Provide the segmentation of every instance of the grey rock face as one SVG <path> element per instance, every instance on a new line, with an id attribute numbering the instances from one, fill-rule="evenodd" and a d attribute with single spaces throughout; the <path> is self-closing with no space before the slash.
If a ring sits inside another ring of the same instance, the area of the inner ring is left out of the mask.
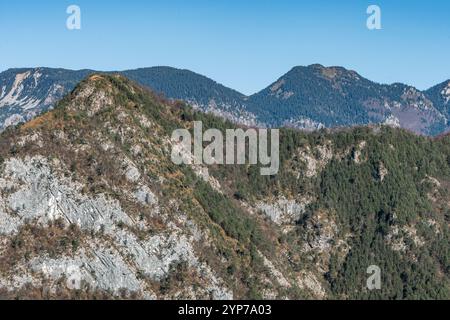
<path id="1" fill-rule="evenodd" d="M 4 199 L 10 212 L 14 212 L 14 224 L 0 222 L 0 232 L 5 233 L 6 230 L 17 230 L 22 224 L 35 219 L 42 224 L 62 218 L 69 224 L 77 224 L 83 229 L 89 228 L 94 231 L 99 231 L 102 227 L 107 231 L 112 231 L 118 222 L 130 224 L 131 220 L 120 208 L 118 204 L 113 201 L 107 200 L 104 195 L 100 195 L 95 198 L 87 197 L 80 194 L 81 185 L 74 183 L 62 181 L 53 175 L 51 167 L 45 158 L 36 157 L 23 160 L 13 158 L 5 162 L 4 177 L 0 182 L 0 188 L 4 190 L 13 188 L 17 190 Z"/>
<path id="2" fill-rule="evenodd" d="M 45 255 L 36 257 L 29 261 L 24 260 L 15 269 L 29 270 L 19 278 L 14 274 L 0 276 L 0 286 L 6 287 L 10 290 L 19 288 L 28 283 L 38 284 L 45 280 L 57 281 L 62 278 L 66 279 L 67 287 L 71 289 L 79 289 L 82 284 L 88 284 L 91 288 L 104 290 L 117 294 L 122 290 L 139 293 L 143 297 L 152 299 L 157 297 L 146 280 L 161 281 L 169 274 L 171 265 L 184 262 L 205 279 L 207 285 L 190 295 L 211 295 L 215 298 L 232 299 L 232 294 L 223 284 L 222 280 L 216 276 L 209 266 L 200 262 L 194 249 L 194 244 L 200 236 L 198 228 L 181 214 L 179 221 L 184 221 L 186 228 L 182 228 L 169 221 L 163 232 L 139 239 L 129 228 L 135 228 L 147 233 L 145 224 L 137 221 L 125 212 L 118 201 L 108 199 L 108 195 L 100 194 L 94 196 L 82 194 L 81 185 L 58 174 L 61 168 L 58 160 L 51 161 L 40 156 L 22 158 L 8 158 L 0 175 L 0 238 L 15 235 L 27 223 L 36 223 L 45 226 L 53 221 L 62 219 L 66 225 L 75 225 L 86 232 L 100 233 L 98 239 L 91 241 L 74 253 L 56 258 L 51 258 Z M 155 215 L 161 215 L 157 197 L 147 185 L 140 185 L 132 194 L 137 202 L 152 209 Z"/>
<path id="3" fill-rule="evenodd" d="M 64 257 L 57 259 L 53 259 L 44 257 L 40 257 L 32 260 L 29 264 L 32 271 L 42 274 L 44 278 L 53 279 L 59 279 L 64 277 L 68 288 L 73 289 L 81 289 L 83 284 L 86 283 L 92 288 L 97 288 L 110 291 L 118 295 L 121 289 L 126 289 L 132 292 L 143 292 L 146 290 L 143 282 L 137 279 L 135 274 L 131 268 L 117 252 L 100 247 L 89 251 L 84 249 L 74 257 Z M 155 296 L 150 292 L 145 292 L 148 297 Z"/>
<path id="4" fill-rule="evenodd" d="M 284 198 L 281 198 L 275 201 L 265 202 L 259 202 L 256 204 L 256 208 L 261 211 L 269 217 L 274 223 L 279 225 L 286 224 L 293 224 L 305 211 L 306 206 L 310 203 L 310 199 L 305 199 L 300 202 L 293 200 L 288 200 Z"/>

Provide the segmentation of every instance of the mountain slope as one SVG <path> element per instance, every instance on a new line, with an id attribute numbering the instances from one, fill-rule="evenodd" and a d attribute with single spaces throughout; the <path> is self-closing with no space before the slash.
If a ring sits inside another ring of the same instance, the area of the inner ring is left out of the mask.
<path id="1" fill-rule="evenodd" d="M 449 215 L 450 155 L 450 138 L 430 139 L 387 127 L 359 128 L 308 133 L 285 129 L 280 132 L 280 172 L 276 177 L 260 176 L 258 166 L 177 166 L 170 161 L 170 153 L 174 143 L 170 138 L 172 131 L 178 128 L 192 129 L 193 121 L 203 121 L 204 128 L 233 129 L 233 124 L 213 116 L 195 111 L 184 105 L 163 100 L 119 75 L 94 74 L 80 83 L 55 109 L 19 127 L 9 129 L 0 136 L 0 297 L 9 298 L 189 298 L 221 299 L 261 298 L 414 299 L 450 297 Z M 377 265 L 382 271 L 382 290 L 369 291 L 366 287 L 367 267 Z"/>
<path id="2" fill-rule="evenodd" d="M 153 91 L 162 93 L 167 97 L 186 101 L 191 105 L 205 112 L 213 113 L 238 123 L 254 124 L 254 116 L 245 111 L 244 104 L 245 96 L 237 91 L 230 89 L 206 77 L 188 70 L 182 70 L 169 67 L 152 67 L 126 71 L 122 72 L 124 76 L 152 89 Z"/>
<path id="3" fill-rule="evenodd" d="M 11 69 L 0 74 L 0 130 L 8 126 L 26 121 L 43 112 L 52 108 L 54 104 L 73 89 L 77 83 L 93 72 L 92 70 L 75 71 L 62 69 L 40 68 L 32 69 Z M 157 92 L 164 94 L 167 98 L 184 100 L 203 111 L 214 113 L 239 123 L 254 124 L 254 116 L 246 112 L 243 107 L 244 95 L 223 86 L 210 79 L 187 70 L 183 70 L 167 67 L 154 67 L 121 72 L 122 74 Z"/>
<path id="4" fill-rule="evenodd" d="M 324 67 L 318 64 L 305 67 L 296 67 L 266 89 L 249 97 L 223 86 L 208 78 L 190 71 L 166 67 L 157 67 L 123 71 L 123 75 L 164 95 L 169 98 L 184 100 L 200 110 L 218 115 L 240 124 L 266 126 L 289 126 L 307 130 L 329 127 L 353 126 L 374 123 L 383 123 L 408 129 L 414 132 L 427 135 L 436 135 L 447 131 L 448 101 L 445 95 L 446 82 L 425 92 L 403 84 L 383 85 L 372 82 L 362 77 L 355 72 L 339 67 Z M 72 90 L 76 83 L 93 71 L 86 70 L 76 71 L 57 69 L 40 68 L 36 69 L 12 69 L 0 74 L 0 86 L 2 90 L 0 98 L 0 128 L 26 120 L 52 107 L 57 100 Z"/>
<path id="5" fill-rule="evenodd" d="M 425 93 L 427 96 L 433 103 L 438 110 L 450 120 L 450 80 L 448 80 L 431 88 L 426 91 Z"/>
<path id="6" fill-rule="evenodd" d="M 400 126 L 415 132 L 432 135 L 440 132 L 446 125 L 446 119 L 426 96 L 417 89 L 402 84 L 382 85 L 370 81 L 362 77 L 355 72 L 339 67 L 324 67 L 320 65 L 312 65 L 307 67 L 296 67 L 266 89 L 250 97 L 248 104 L 248 110 L 257 115 L 260 121 L 274 126 L 289 125 L 296 127 L 309 126 L 313 128 L 322 127 L 349 126 L 373 123 L 387 123 Z"/>
<path id="7" fill-rule="evenodd" d="M 270 277 L 270 271 L 264 271 L 258 265 L 263 255 L 270 260 L 269 249 L 263 248 L 257 250 L 251 238 L 266 239 L 259 227 L 238 205 L 212 188 L 201 167 L 190 168 L 176 166 L 170 160 L 171 141 L 170 136 L 173 129 L 184 126 L 181 120 L 193 112 L 160 100 L 154 95 L 119 76 L 92 75 L 78 87 L 53 110 L 16 129 L 8 130 L 1 135 L 0 221 L 1 247 L 0 267 L 0 282 L 3 297 L 80 297 L 113 297 L 214 299 L 250 297 L 263 294 L 252 287 L 264 281 L 274 281 L 270 287 L 270 294 L 295 297 L 299 294 L 294 288 L 288 291 L 273 280 L 262 280 Z M 217 201 L 215 210 L 226 210 L 224 217 L 218 219 L 201 200 L 205 195 Z"/>
<path id="8" fill-rule="evenodd" d="M 438 135 L 448 130 L 448 102 L 446 90 L 448 81 L 425 92 L 420 91 L 413 87 L 402 84 L 384 85 L 372 82 L 362 77 L 355 72 L 339 67 L 324 67 L 320 65 L 313 65 L 306 67 L 296 67 L 267 88 L 254 95 L 247 97 L 234 90 L 225 87 L 208 78 L 187 70 L 183 70 L 167 67 L 159 67 L 122 71 L 123 75 L 162 94 L 168 98 L 182 100 L 205 112 L 212 113 L 230 120 L 238 124 L 276 127 L 285 126 L 311 130 L 326 127 L 336 127 L 383 123 L 404 128 L 420 134 L 431 135 Z M 72 90 L 76 83 L 92 71 L 75 71 L 56 69 L 39 68 L 37 69 L 13 69 L 0 74 L 0 129 L 31 118 L 38 114 L 51 108 L 58 99 Z"/>
<path id="9" fill-rule="evenodd" d="M 22 69 L 10 69 L 0 74 L 0 130 L 8 126 L 29 120 L 42 112 L 46 111 L 52 107 L 63 97 L 74 88 L 76 84 L 93 71 L 88 70 L 74 71 L 62 69 L 40 68 L 24 68 Z"/>

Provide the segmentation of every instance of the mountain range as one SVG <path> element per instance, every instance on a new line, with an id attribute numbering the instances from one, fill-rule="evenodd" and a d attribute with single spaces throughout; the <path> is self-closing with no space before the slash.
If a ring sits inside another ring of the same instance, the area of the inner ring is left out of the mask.
<path id="1" fill-rule="evenodd" d="M 423 135 L 438 135 L 448 131 L 450 115 L 450 79 L 426 91 L 421 91 L 413 87 L 398 83 L 390 85 L 379 84 L 364 78 L 355 72 L 341 67 L 326 67 L 316 64 L 305 67 L 296 67 L 263 90 L 251 96 L 247 96 L 224 86 L 206 77 L 190 71 L 166 67 L 145 68 L 119 72 L 124 76 L 171 99 L 183 100 L 200 110 L 221 116 L 239 124 L 264 127 L 290 127 L 307 130 L 383 123 L 388 125 L 401 127 Z M 96 71 L 90 70 L 75 71 L 62 69 L 40 68 L 12 69 L 0 73 L 0 129 L 29 120 L 44 111 L 51 109 L 59 99 L 72 90 L 78 82 Z"/>
<path id="2" fill-rule="evenodd" d="M 168 100 L 123 76 L 103 74 L 88 75 L 48 111 L 20 125 L 11 127 L 0 133 L 0 299 L 450 299 L 450 135 L 432 138 L 414 134 L 404 129 L 380 125 L 308 132 L 286 128 L 280 130 L 280 170 L 276 176 L 260 176 L 260 165 L 177 165 L 171 161 L 171 150 L 180 146 L 171 137 L 174 129 L 182 128 L 193 131 L 193 121 L 202 121 L 205 130 L 240 127 L 220 117 L 196 110 L 185 103 Z M 23 69 L 14 76 L 13 85 L 20 94 L 46 86 L 35 99 L 7 93 L 7 97 L 27 110 L 37 107 L 49 88 L 56 88 L 45 70 L 40 70 L 40 76 Z M 290 96 L 289 77 L 259 95 L 275 101 Z M 380 290 L 367 287 L 368 271 L 375 266 L 382 273 Z M 64 71 L 53 71 L 52 79 L 57 78 L 66 86 L 72 86 L 72 77 L 91 72 L 72 73 L 69 81 Z M 216 99 L 240 95 L 216 84 Z M 192 99 L 200 99 L 202 90 L 188 93 Z M 349 95 L 348 89 L 342 82 L 339 87 Z M 48 102 L 65 90 L 58 89 Z M 179 85 L 176 92 L 190 88 Z"/>

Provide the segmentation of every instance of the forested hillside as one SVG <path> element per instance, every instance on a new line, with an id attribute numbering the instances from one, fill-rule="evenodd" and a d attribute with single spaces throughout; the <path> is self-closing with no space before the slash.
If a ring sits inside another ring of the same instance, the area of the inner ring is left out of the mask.
<path id="1" fill-rule="evenodd" d="M 335 299 L 430 299 L 450 297 L 449 225 L 450 217 L 450 137 L 431 139 L 386 126 L 373 126 L 334 130 L 324 129 L 310 133 L 287 129 L 280 131 L 280 172 L 275 176 L 261 176 L 258 165 L 175 165 L 170 159 L 172 130 L 180 128 L 192 129 L 194 121 L 202 121 L 205 128 L 235 128 L 234 124 L 212 115 L 199 112 L 184 104 L 167 101 L 119 75 L 94 74 L 83 81 L 51 111 L 24 124 L 7 130 L 0 137 L 0 294 L 4 298 L 54 298 L 241 299 L 246 298 Z M 366 288 L 367 267 L 377 265 L 381 271 L 381 289 L 371 291 Z"/>
<path id="2" fill-rule="evenodd" d="M 295 67 L 266 88 L 255 94 L 247 96 L 192 71 L 167 67 L 154 67 L 123 71 L 119 73 L 147 87 L 171 100 L 182 100 L 199 110 L 219 116 L 241 125 L 265 127 L 290 127 L 309 131 L 326 127 L 331 128 L 375 124 L 386 124 L 391 126 L 404 128 L 419 134 L 433 136 L 446 133 L 448 128 L 450 92 L 449 81 L 444 82 L 426 91 L 421 91 L 411 86 L 399 83 L 390 85 L 373 82 L 361 76 L 357 72 L 340 67 L 326 67 L 317 64 L 304 67 Z M 8 69 L 0 74 L 0 131 L 5 127 L 29 120 L 53 107 L 57 101 L 70 92 L 80 80 L 93 72 L 89 70 L 74 71 L 70 70 L 45 68 Z"/>

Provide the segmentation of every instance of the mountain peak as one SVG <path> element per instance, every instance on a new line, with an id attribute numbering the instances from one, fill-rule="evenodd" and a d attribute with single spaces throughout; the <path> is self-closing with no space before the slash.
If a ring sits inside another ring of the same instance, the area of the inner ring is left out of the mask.
<path id="1" fill-rule="evenodd" d="M 112 103 L 112 96 L 118 84 L 114 82 L 114 79 L 121 79 L 117 76 L 112 76 L 104 74 L 96 74 L 91 75 L 77 85 L 69 97 L 70 101 L 70 108 L 82 110 L 88 106 L 86 105 L 96 106 L 100 107 L 102 104 L 104 108 Z"/>
<path id="2" fill-rule="evenodd" d="M 92 116 L 100 112 L 109 108 L 125 107 L 140 104 L 142 96 L 156 98 L 156 96 L 149 90 L 120 74 L 95 73 L 90 75 L 78 84 L 69 96 L 61 101 L 62 106 L 73 112 L 86 112 L 88 116 Z"/>
<path id="3" fill-rule="evenodd" d="M 441 130 L 446 124 L 446 111 L 438 107 L 450 102 L 450 88 L 447 96 L 447 90 L 440 86 L 435 93 L 436 98 L 432 100 L 424 93 L 412 87 L 403 84 L 393 85 L 384 85 L 373 82 L 361 76 L 357 72 L 338 66 L 324 66 L 320 64 L 314 64 L 307 66 L 296 66 L 270 86 L 257 94 L 251 97 L 248 107 L 249 111 L 259 116 L 259 120 L 274 126 L 282 126 L 286 124 L 315 122 L 314 128 L 321 127 L 352 126 L 356 124 L 384 123 L 390 119 L 397 119 L 402 127 L 418 133 L 433 135 Z"/>
<path id="4" fill-rule="evenodd" d="M 286 75 L 295 75 L 302 74 L 318 76 L 331 80 L 336 78 L 344 77 L 356 79 L 360 79 L 362 78 L 357 72 L 345 68 L 340 66 L 325 66 L 321 64 L 315 63 L 317 64 L 313 64 L 306 66 L 297 66 L 291 69 Z"/>
<path id="5" fill-rule="evenodd" d="M 318 69 L 322 69 L 326 68 L 325 66 L 321 64 L 315 63 L 316 64 L 312 64 L 308 66 L 307 67 L 307 68 Z"/>

